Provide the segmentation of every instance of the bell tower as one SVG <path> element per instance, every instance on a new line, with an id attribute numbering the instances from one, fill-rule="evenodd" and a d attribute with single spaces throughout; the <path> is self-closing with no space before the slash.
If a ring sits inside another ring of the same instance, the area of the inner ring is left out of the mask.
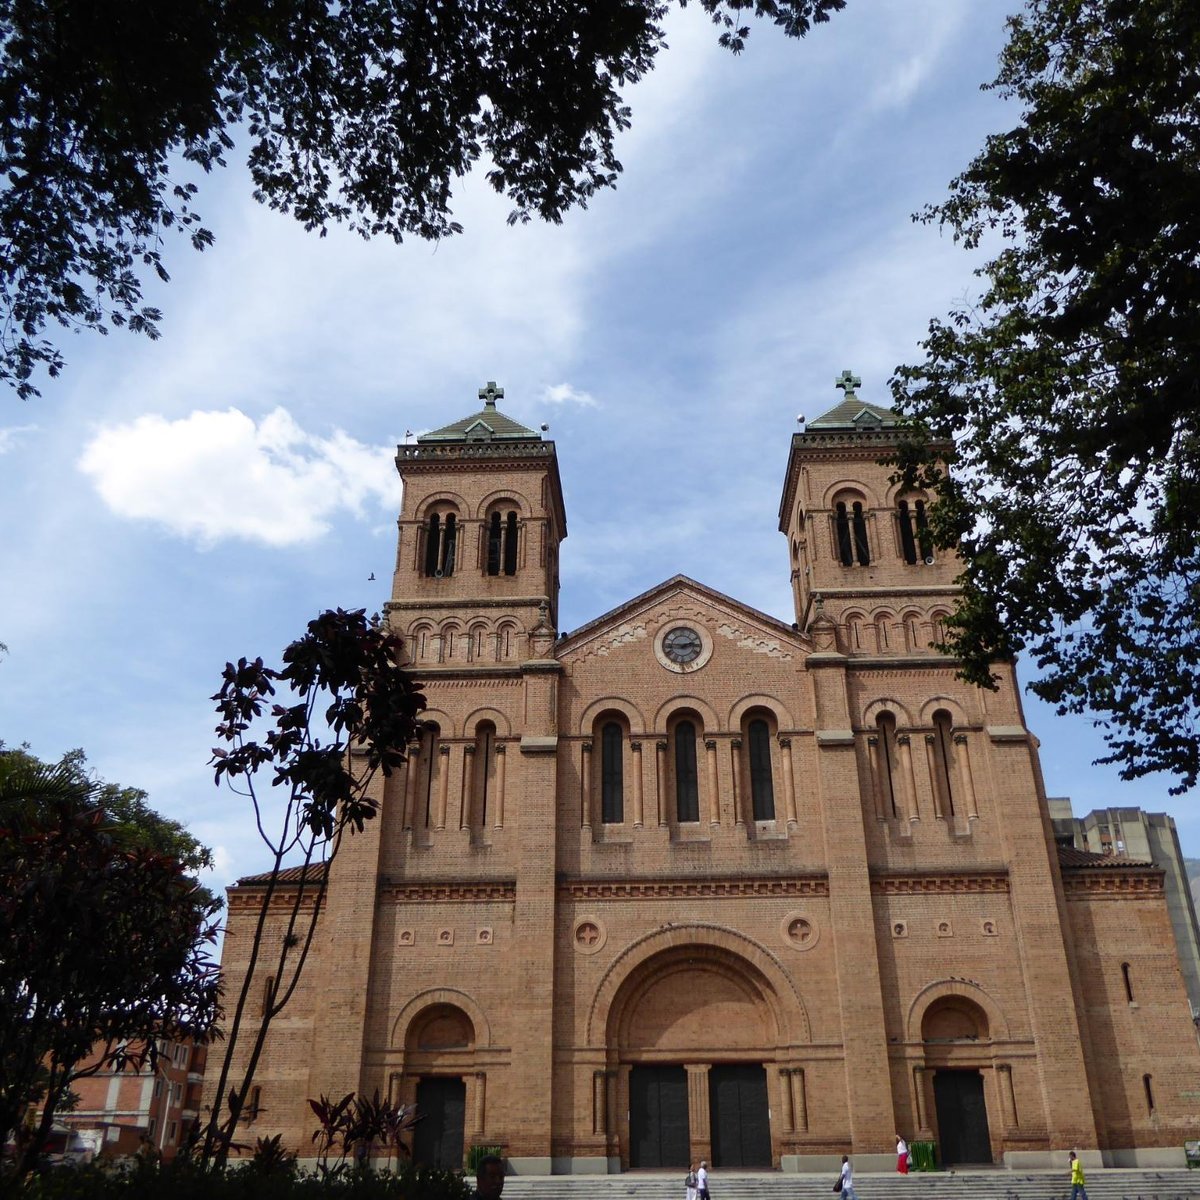
<path id="1" fill-rule="evenodd" d="M 806 631 L 820 615 L 839 628 L 839 648 L 849 653 L 893 653 L 923 649 L 938 636 L 937 622 L 953 607 L 959 563 L 954 555 L 934 550 L 927 535 L 927 507 L 932 498 L 921 492 L 906 492 L 890 479 L 894 468 L 882 462 L 897 449 L 903 428 L 894 410 L 862 400 L 856 393 L 862 381 L 847 369 L 833 382 L 844 393 L 842 401 L 793 436 L 779 513 L 779 529 L 787 535 L 797 624 Z"/>
<path id="2" fill-rule="evenodd" d="M 543 639 L 552 646 L 558 607 L 558 548 L 567 533 L 561 486 L 554 443 L 505 415 L 497 406 L 505 391 L 489 381 L 478 393 L 483 408 L 448 425 L 417 437 L 415 444 L 398 446 L 396 464 L 404 486 L 392 596 L 386 607 L 392 626 L 405 637 L 410 662 L 419 666 L 480 666 L 544 656 Z"/>

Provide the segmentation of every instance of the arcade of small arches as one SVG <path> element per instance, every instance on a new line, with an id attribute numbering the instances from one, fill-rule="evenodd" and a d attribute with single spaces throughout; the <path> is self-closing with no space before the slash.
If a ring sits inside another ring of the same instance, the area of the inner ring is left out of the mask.
<path id="1" fill-rule="evenodd" d="M 431 498 L 423 506 L 416 522 L 417 533 L 415 549 L 418 569 L 425 578 L 448 578 L 472 569 L 479 575 L 514 577 L 527 563 L 528 502 L 511 495 L 488 498 L 471 517 L 466 515 L 464 502 L 460 498 L 446 496 Z M 555 550 L 548 548 L 547 552 L 552 558 Z"/>
<path id="2" fill-rule="evenodd" d="M 899 495 L 888 504 L 880 504 L 863 484 L 844 482 L 835 486 L 826 497 L 828 557 L 846 567 L 867 567 L 887 554 L 909 565 L 932 565 L 936 562 L 929 521 L 929 503 L 924 493 L 907 493 Z M 803 528 L 806 515 L 802 505 L 798 511 L 798 525 Z M 793 545 L 793 557 L 798 560 L 800 549 L 798 542 Z"/>
<path id="3" fill-rule="evenodd" d="M 729 821 L 752 837 L 782 836 L 776 828 L 798 824 L 793 718 L 771 697 L 749 697 L 735 705 L 724 723 L 699 702 L 685 698 L 658 713 L 650 731 L 634 705 L 611 697 L 592 706 L 569 744 L 578 776 L 579 826 L 599 834 L 656 825 L 686 839 L 688 830 Z M 865 744 L 874 814 L 881 821 L 916 821 L 922 816 L 922 794 L 932 804 L 932 817 L 950 822 L 961 835 L 979 818 L 969 727 L 963 714 L 949 700 L 933 700 L 915 719 L 893 701 L 880 700 L 866 706 L 859 736 Z M 505 827 L 506 751 L 514 738 L 502 713 L 488 710 L 475 713 L 457 735 L 444 714 L 429 712 L 419 741 L 410 747 L 404 786 L 402 828 L 441 831 L 449 824 L 483 837 L 488 829 Z M 928 776 L 919 789 L 918 768 Z"/>
<path id="4" fill-rule="evenodd" d="M 907 654 L 933 651 L 945 640 L 948 609 L 938 607 L 926 613 L 912 607 L 898 613 L 888 608 L 879 608 L 869 611 L 851 607 L 842 614 L 838 635 L 841 649 L 846 653 Z"/>
<path id="5" fill-rule="evenodd" d="M 481 619 L 466 623 L 451 618 L 440 623 L 421 621 L 415 622 L 404 635 L 406 658 L 409 663 L 436 664 L 468 664 L 518 662 L 524 659 L 527 634 L 512 618 L 493 621 Z"/>
<path id="6" fill-rule="evenodd" d="M 683 1166 L 705 1157 L 718 1168 L 778 1166 L 782 1155 L 828 1140 L 831 1146 L 845 1141 L 845 1130 L 832 1127 L 827 1114 L 845 1110 L 828 1102 L 827 1088 L 840 1070 L 815 1044 L 807 1007 L 797 981 L 776 955 L 747 935 L 720 926 L 686 924 L 644 935 L 620 951 L 592 985 L 582 1043 L 574 1054 L 575 1152 L 619 1159 L 623 1168 Z M 896 1097 L 898 1109 L 915 1116 L 913 1134 L 958 1147 L 947 1161 L 991 1161 L 989 1125 L 1006 1133 L 1021 1128 L 1010 1062 L 1004 1061 L 999 1047 L 1008 1045 L 1008 1025 L 994 1001 L 974 983 L 937 979 L 911 1000 L 901 1052 L 909 1095 Z M 415 997 L 396 1018 L 386 1056 L 387 1090 L 394 1100 L 417 1104 L 450 1144 L 416 1142 L 417 1162 L 460 1163 L 463 1144 L 504 1140 L 504 1082 L 513 1065 L 494 1044 L 483 1006 L 461 990 L 435 989 Z M 954 1106 L 964 1094 L 977 1093 L 982 1104 L 971 1126 Z"/>
<path id="7" fill-rule="evenodd" d="M 866 708 L 867 746 L 876 819 L 916 822 L 922 815 L 917 776 L 919 763 L 926 773 L 934 818 L 952 822 L 958 832 L 968 832 L 970 823 L 980 817 L 971 756 L 971 739 L 960 712 L 952 711 L 948 701 L 934 699 L 914 722 L 895 701 L 876 701 Z M 914 742 L 925 751 L 914 750 Z"/>

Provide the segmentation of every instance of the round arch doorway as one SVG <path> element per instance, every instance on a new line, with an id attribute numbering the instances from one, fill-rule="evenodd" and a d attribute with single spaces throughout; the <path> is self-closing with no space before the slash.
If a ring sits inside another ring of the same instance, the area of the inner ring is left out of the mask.
<path id="1" fill-rule="evenodd" d="M 650 956 L 631 969 L 613 998 L 606 1025 L 607 1055 L 618 1077 L 618 1128 L 622 1165 L 626 1169 L 680 1167 L 705 1158 L 718 1168 L 768 1168 L 779 1161 L 770 1123 L 770 1086 L 781 1045 L 778 992 L 764 972 L 742 955 L 712 944 L 675 945 Z"/>

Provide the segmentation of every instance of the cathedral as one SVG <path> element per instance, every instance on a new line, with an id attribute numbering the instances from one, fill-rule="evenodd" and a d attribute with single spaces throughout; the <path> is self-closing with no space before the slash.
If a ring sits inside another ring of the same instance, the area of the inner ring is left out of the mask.
<path id="1" fill-rule="evenodd" d="M 1034 737 L 1026 727 L 1013 668 L 1001 663 L 995 692 L 966 685 L 934 646 L 955 603 L 958 563 L 928 541 L 925 494 L 900 491 L 881 462 L 898 439 L 896 414 L 859 398 L 847 371 L 838 405 L 792 437 L 778 514 L 781 569 L 791 574 L 795 619 L 781 620 L 679 574 L 566 634 L 558 628 L 559 551 L 568 529 L 554 443 L 501 412 L 502 388 L 480 389 L 481 409 L 397 449 L 404 489 L 393 584 L 385 614 L 430 702 L 404 769 L 379 785 L 380 816 L 341 847 L 301 988 L 274 1024 L 259 1068 L 244 1141 L 277 1133 L 305 1159 L 315 1124 L 306 1098 L 376 1090 L 420 1108 L 413 1149 L 418 1160 L 459 1168 L 473 1146 L 496 1147 L 516 1174 L 611 1173 L 707 1160 L 718 1169 L 825 1170 L 849 1152 L 863 1168 L 890 1166 L 895 1133 L 935 1143 L 941 1164 L 1061 1165 L 1073 1148 L 1088 1165 L 1183 1165 L 1182 1141 L 1199 1135 L 1200 1056 L 1157 866 L 1055 845 Z M 230 889 L 224 968 L 230 995 L 239 988 L 266 878 L 254 875 Z"/>

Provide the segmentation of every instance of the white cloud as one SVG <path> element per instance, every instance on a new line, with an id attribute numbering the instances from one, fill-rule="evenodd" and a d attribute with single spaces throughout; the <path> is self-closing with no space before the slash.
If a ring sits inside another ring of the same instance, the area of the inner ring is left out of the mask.
<path id="1" fill-rule="evenodd" d="M 392 463 L 393 447 L 366 446 L 337 429 L 327 438 L 305 433 L 286 410 L 278 407 L 258 422 L 235 408 L 220 411 L 197 411 L 174 421 L 154 413 L 100 430 L 85 448 L 78 464 L 112 512 L 122 517 L 156 522 L 176 534 L 209 544 L 228 537 L 285 546 L 313 540 L 328 530 L 331 516 L 343 509 L 360 516 L 368 502 L 395 511 L 401 488 Z"/>
<path id="2" fill-rule="evenodd" d="M 552 404 L 574 404 L 584 407 L 598 407 L 598 401 L 589 393 L 576 388 L 567 382 L 554 385 L 548 385 L 543 389 L 542 401 Z"/>
<path id="3" fill-rule="evenodd" d="M 14 449 L 22 436 L 28 433 L 32 433 L 38 431 L 38 425 L 24 425 L 20 426 L 0 427 L 0 456 Z"/>

